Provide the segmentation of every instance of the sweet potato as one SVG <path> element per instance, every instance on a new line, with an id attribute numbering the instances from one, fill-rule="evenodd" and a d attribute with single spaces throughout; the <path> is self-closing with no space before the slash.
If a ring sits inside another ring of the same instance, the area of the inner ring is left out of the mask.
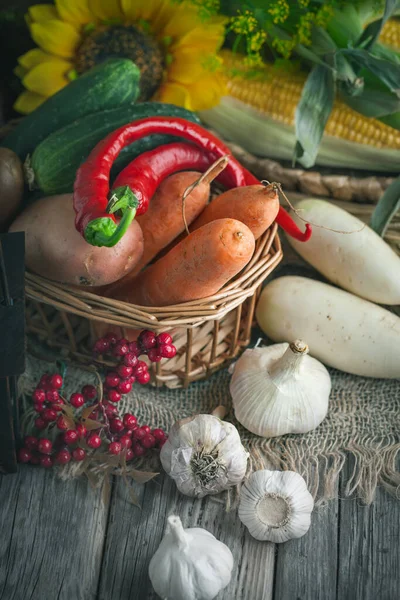
<path id="1" fill-rule="evenodd" d="M 235 219 L 220 219 L 205 225 L 189 235 L 176 246 L 146 270 L 138 275 L 131 282 L 113 286 L 112 298 L 146 306 L 164 306 L 204 298 L 215 294 L 232 278 L 244 268 L 251 258 L 255 247 L 254 236 L 247 226 Z"/>
<path id="2" fill-rule="evenodd" d="M 103 286 L 121 278 L 133 268 L 143 253 L 143 236 L 139 224 L 134 221 L 120 242 L 111 248 L 90 246 L 75 229 L 75 215 L 72 202 L 72 194 L 41 198 L 19 215 L 10 227 L 10 231 L 25 231 L 26 263 L 27 268 L 40 275 L 59 282 L 83 286 Z"/>
<path id="3" fill-rule="evenodd" d="M 245 186 L 231 189 L 219 195 L 205 208 L 197 219 L 192 224 L 190 228 L 193 231 L 206 224 L 212 221 L 223 218 L 233 218 L 238 220 L 245 224 L 252 232 L 256 240 L 267 230 L 276 218 L 279 208 L 279 200 L 276 188 L 273 184 L 267 186 L 257 185 Z"/>

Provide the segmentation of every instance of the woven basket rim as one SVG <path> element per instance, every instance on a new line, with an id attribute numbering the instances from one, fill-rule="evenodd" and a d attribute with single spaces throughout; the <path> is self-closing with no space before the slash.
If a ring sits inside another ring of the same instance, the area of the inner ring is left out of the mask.
<path id="1" fill-rule="evenodd" d="M 146 325 L 155 328 L 180 326 L 195 327 L 209 320 L 221 319 L 224 315 L 253 295 L 260 284 L 282 259 L 283 255 L 276 222 L 257 240 L 253 256 L 245 268 L 216 294 L 202 299 L 163 307 L 149 307 L 136 305 L 95 294 L 87 288 L 80 288 L 50 280 L 26 270 L 26 280 L 25 287 L 26 295 L 31 299 L 57 307 L 61 310 L 91 319 L 125 327 L 136 325 Z"/>

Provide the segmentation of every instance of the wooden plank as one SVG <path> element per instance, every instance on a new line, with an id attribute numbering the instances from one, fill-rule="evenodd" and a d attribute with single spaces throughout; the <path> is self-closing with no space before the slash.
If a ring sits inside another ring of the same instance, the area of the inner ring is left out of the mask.
<path id="1" fill-rule="evenodd" d="M 108 511 L 108 502 L 102 506 L 100 491 L 91 489 L 85 479 L 63 482 L 54 473 L 38 467 L 22 466 L 17 475 L 0 478 L 0 600 L 95 600 L 97 590 Z"/>
<path id="2" fill-rule="evenodd" d="M 336 600 L 337 541 L 338 500 L 331 500 L 326 505 L 316 508 L 313 513 L 311 526 L 307 534 L 301 538 L 278 545 L 274 600 L 287 600 L 291 599 L 300 600 Z"/>
<path id="3" fill-rule="evenodd" d="M 362 505 L 358 499 L 343 499 L 340 503 L 340 525 L 339 540 L 340 550 L 338 570 L 338 586 L 337 597 L 341 600 L 395 600 L 399 598 L 400 588 L 400 554 L 399 550 L 400 528 L 400 505 L 399 500 L 392 497 L 382 490 L 378 489 L 374 503 L 368 506 Z M 351 462 L 344 467 L 342 482 L 348 480 L 352 467 Z M 344 493 L 344 484 L 340 493 Z"/>
<path id="4" fill-rule="evenodd" d="M 16 390 L 16 384 L 13 377 L 8 377 L 4 378 L 0 378 L 0 408 L 1 412 L 0 433 L 0 473 L 15 473 L 17 469 L 16 444 L 14 421 L 13 416 L 14 408 L 13 403 Z"/>
<path id="5" fill-rule="evenodd" d="M 217 596 L 218 600 L 231 600 L 235 598 L 243 600 L 270 600 L 272 596 L 274 557 L 274 545 L 258 542 L 251 537 L 239 521 L 236 511 L 226 513 L 224 501 L 220 498 L 208 497 L 201 500 L 193 500 L 178 493 L 174 483 L 168 477 L 160 476 L 157 480 L 148 483 L 140 488 L 141 511 L 131 505 L 125 483 L 117 482 L 113 496 L 106 542 L 99 593 L 99 600 L 130 600 L 134 598 L 142 600 L 156 600 L 148 575 L 148 565 L 161 540 L 166 524 L 167 517 L 173 513 L 180 516 L 185 527 L 204 527 L 230 548 L 234 556 L 235 564 L 232 580 L 227 588 Z"/>

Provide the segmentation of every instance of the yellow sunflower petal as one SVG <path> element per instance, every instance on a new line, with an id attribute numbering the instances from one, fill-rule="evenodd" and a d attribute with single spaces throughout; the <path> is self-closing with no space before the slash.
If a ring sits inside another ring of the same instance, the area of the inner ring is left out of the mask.
<path id="1" fill-rule="evenodd" d="M 196 82 L 198 79 L 207 75 L 205 67 L 207 57 L 203 55 L 199 56 L 198 50 L 185 48 L 173 55 L 173 59 L 170 66 L 168 68 L 168 80 L 172 80 L 180 83 L 187 84 Z M 212 55 L 208 57 L 212 59 Z"/>
<path id="2" fill-rule="evenodd" d="M 149 22 L 152 32 L 157 36 L 174 14 L 175 16 L 181 7 L 182 6 L 167 0 L 121 0 L 121 4 L 124 15 L 127 20 L 134 22 L 142 19 Z"/>
<path id="3" fill-rule="evenodd" d="M 20 65 L 18 65 L 13 69 L 13 73 L 19 78 L 22 79 L 26 74 L 28 70 Z"/>
<path id="4" fill-rule="evenodd" d="M 57 59 L 53 59 L 52 61 L 45 62 L 38 65 L 29 71 L 23 80 L 24 86 L 30 91 L 46 96 L 50 96 L 54 94 L 64 87 L 69 81 L 66 73 L 72 69 L 72 64 L 67 61 Z"/>
<path id="5" fill-rule="evenodd" d="M 174 38 L 178 38 L 182 36 L 187 32 L 197 27 L 201 24 L 197 9 L 193 8 L 187 8 L 176 12 L 169 20 L 166 24 L 162 32 L 162 36 L 168 36 Z"/>
<path id="6" fill-rule="evenodd" d="M 50 20 L 43 23 L 32 23 L 30 27 L 32 38 L 43 50 L 64 58 L 70 58 L 74 56 L 74 53 L 80 41 L 80 36 L 76 30 L 71 24 L 58 20 Z"/>
<path id="7" fill-rule="evenodd" d="M 100 20 L 121 19 L 123 18 L 123 13 L 121 9 L 120 2 L 119 0 L 88 0 L 89 10 L 94 16 L 96 18 Z"/>
<path id="8" fill-rule="evenodd" d="M 94 17 L 89 8 L 88 0 L 55 0 L 55 2 L 58 13 L 62 20 L 67 22 L 77 27 L 84 25 L 93 21 Z"/>
<path id="9" fill-rule="evenodd" d="M 180 85 L 175 83 L 167 82 L 162 84 L 158 90 L 156 95 L 156 99 L 160 101 L 177 105 L 185 108 L 191 110 L 193 109 L 190 96 L 186 87 Z"/>
<path id="10" fill-rule="evenodd" d="M 53 60 L 54 57 L 49 54 L 38 48 L 33 48 L 35 49 L 30 50 L 23 55 L 18 58 L 18 63 L 24 68 L 28 70 L 41 63 L 49 60 Z"/>
<path id="11" fill-rule="evenodd" d="M 57 11 L 55 7 L 49 4 L 37 4 L 39 5 L 34 5 L 28 8 L 28 19 L 32 22 L 44 22 L 50 20 L 57 19 L 58 17 Z"/>
<path id="12" fill-rule="evenodd" d="M 185 47 L 195 47 L 198 49 L 213 51 L 219 50 L 224 40 L 225 32 L 224 26 L 220 24 L 211 24 L 208 26 L 200 25 L 185 33 L 173 42 L 171 46 L 172 51 Z"/>
<path id="13" fill-rule="evenodd" d="M 226 91 L 219 77 L 215 75 L 210 75 L 207 77 L 197 81 L 197 82 L 187 86 L 186 88 L 190 97 L 191 110 L 197 111 L 198 110 L 206 110 L 219 104 L 221 98 L 226 92 Z"/>
<path id="14" fill-rule="evenodd" d="M 13 107 L 16 111 L 22 114 L 28 114 L 34 110 L 44 102 L 47 98 L 39 94 L 29 91 L 23 91 L 16 100 Z"/>

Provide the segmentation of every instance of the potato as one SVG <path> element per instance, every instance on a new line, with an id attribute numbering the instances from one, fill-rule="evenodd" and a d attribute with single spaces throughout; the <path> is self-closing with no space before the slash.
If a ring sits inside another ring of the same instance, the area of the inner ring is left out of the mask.
<path id="1" fill-rule="evenodd" d="M 0 232 L 6 231 L 12 219 L 16 214 L 22 202 L 24 186 L 24 179 L 22 163 L 17 155 L 11 150 L 7 148 L 0 148 Z"/>
<path id="2" fill-rule="evenodd" d="M 75 213 L 73 208 L 72 193 L 42 198 L 34 203 L 18 216 L 10 228 L 10 231 L 25 231 L 26 267 L 35 273 L 56 281 L 82 286 L 102 286 L 116 281 L 133 269 L 143 254 L 143 236 L 139 224 L 134 220 L 121 240 L 113 247 L 95 247 L 88 244 L 75 228 Z"/>

